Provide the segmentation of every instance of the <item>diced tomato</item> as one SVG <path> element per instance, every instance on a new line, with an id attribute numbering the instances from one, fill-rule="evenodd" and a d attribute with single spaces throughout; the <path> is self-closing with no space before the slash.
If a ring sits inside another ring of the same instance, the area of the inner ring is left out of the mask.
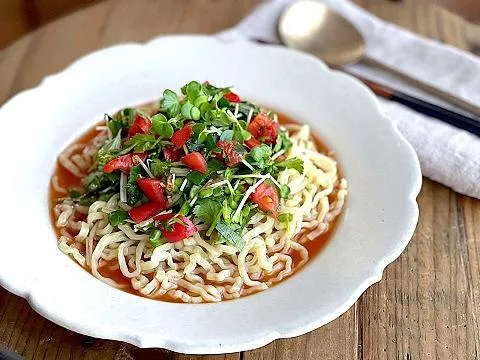
<path id="1" fill-rule="evenodd" d="M 182 127 L 182 128 L 176 131 L 170 139 L 177 148 L 180 148 L 184 146 L 188 141 L 191 137 L 193 132 L 193 127 L 194 123 L 190 122 Z"/>
<path id="2" fill-rule="evenodd" d="M 155 217 L 154 220 L 161 222 L 159 226 L 160 230 L 165 238 L 168 242 L 177 242 L 185 239 L 193 235 L 198 231 L 196 227 L 187 217 L 183 216 L 179 216 L 176 218 L 180 221 L 174 221 L 170 224 L 167 225 L 167 222 L 172 219 L 175 215 L 171 213 L 169 214 L 163 214 Z"/>
<path id="3" fill-rule="evenodd" d="M 226 94 L 225 93 L 224 98 L 230 102 L 235 103 L 239 103 L 240 101 L 240 97 L 236 94 L 232 92 L 230 92 Z"/>
<path id="4" fill-rule="evenodd" d="M 132 153 L 132 162 L 133 166 L 135 166 L 139 164 L 139 162 L 136 158 L 136 156 L 143 162 L 145 162 L 148 157 L 148 153 Z"/>
<path id="5" fill-rule="evenodd" d="M 137 184 L 141 190 L 151 201 L 159 204 L 163 204 L 164 208 L 167 208 L 167 199 L 165 193 L 165 186 L 160 179 L 147 178 L 137 178 Z"/>
<path id="6" fill-rule="evenodd" d="M 221 152 L 212 152 L 211 155 L 217 159 L 221 161 L 224 161 L 224 158 Z"/>
<path id="7" fill-rule="evenodd" d="M 128 153 L 130 154 L 123 155 L 112 160 L 103 166 L 103 171 L 107 173 L 111 173 L 116 170 L 119 170 L 128 175 L 132 167 L 137 165 L 139 163 L 134 156 L 138 156 L 143 162 L 147 159 L 148 155 L 147 153 L 140 153 L 136 154 Z"/>
<path id="8" fill-rule="evenodd" d="M 258 204 L 259 209 L 265 212 L 275 218 L 278 216 L 279 196 L 277 189 L 274 185 L 263 182 L 256 188 L 254 193 L 249 197 L 254 203 Z"/>
<path id="9" fill-rule="evenodd" d="M 264 142 L 270 144 L 274 144 L 276 141 L 278 133 L 278 123 L 270 119 L 265 114 L 259 113 L 252 120 L 248 126 L 247 129 L 256 139 Z"/>
<path id="10" fill-rule="evenodd" d="M 223 151 L 223 155 L 225 156 L 225 159 L 227 166 L 231 167 L 236 165 L 237 164 L 242 161 L 242 158 L 240 154 L 235 149 L 238 144 L 238 142 L 234 140 L 232 141 L 218 141 L 216 145 Z"/>
<path id="11" fill-rule="evenodd" d="M 181 158 L 183 154 L 183 150 L 181 149 L 176 149 L 176 148 L 172 146 L 173 147 L 167 147 L 163 149 L 163 153 L 166 161 L 179 161 Z"/>
<path id="12" fill-rule="evenodd" d="M 154 217 L 154 220 L 160 222 L 166 222 L 175 216 L 175 214 L 173 213 L 167 213 L 169 214 L 164 214 L 158 215 Z"/>
<path id="13" fill-rule="evenodd" d="M 180 160 L 183 164 L 187 166 L 193 170 L 198 171 L 205 174 L 208 172 L 207 163 L 204 157 L 198 152 L 192 152 L 182 157 Z"/>
<path id="14" fill-rule="evenodd" d="M 252 136 L 249 140 L 245 140 L 245 145 L 250 149 L 252 149 L 256 147 L 261 145 L 262 143 L 256 139 Z"/>
<path id="15" fill-rule="evenodd" d="M 157 203 L 153 202 L 149 202 L 138 206 L 133 208 L 129 212 L 130 218 L 137 224 L 150 218 L 151 218 L 166 208 L 165 204 Z"/>
<path id="16" fill-rule="evenodd" d="M 140 134 L 148 133 L 150 130 L 152 125 L 151 121 L 139 115 L 136 115 L 136 116 L 133 123 L 130 128 L 128 133 L 128 137 L 131 137 L 135 135 Z"/>

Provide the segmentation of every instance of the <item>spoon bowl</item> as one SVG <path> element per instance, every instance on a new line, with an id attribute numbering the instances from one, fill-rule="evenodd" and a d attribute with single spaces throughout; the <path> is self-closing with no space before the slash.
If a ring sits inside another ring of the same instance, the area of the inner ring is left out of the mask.
<path id="1" fill-rule="evenodd" d="M 331 10 L 321 2 L 310 0 L 302 0 L 294 3 L 284 11 L 279 19 L 278 28 L 280 39 L 286 46 L 298 49 L 312 54 L 319 57 L 332 67 L 337 67 L 360 61 L 364 57 L 365 49 L 365 42 L 361 34 L 355 27 L 342 17 Z"/>
<path id="2" fill-rule="evenodd" d="M 340 68 L 348 64 L 360 62 L 390 73 L 429 93 L 474 115 L 480 116 L 480 106 L 457 97 L 441 89 L 421 81 L 384 63 L 369 57 L 366 53 L 366 43 L 361 33 L 349 22 L 341 16 L 331 10 L 321 2 L 313 0 L 298 0 L 285 9 L 278 20 L 278 33 L 281 41 L 285 45 L 317 56 L 333 68 Z"/>

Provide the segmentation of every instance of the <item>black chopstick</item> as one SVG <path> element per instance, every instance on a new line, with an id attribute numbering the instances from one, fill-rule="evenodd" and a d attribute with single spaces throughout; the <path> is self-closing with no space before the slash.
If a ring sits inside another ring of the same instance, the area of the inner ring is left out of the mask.
<path id="1" fill-rule="evenodd" d="M 334 68 L 337 70 L 343 71 L 365 83 L 376 95 L 401 104 L 410 108 L 418 112 L 437 119 L 456 127 L 467 131 L 475 135 L 480 136 L 480 119 L 474 115 L 470 116 L 464 115 L 456 112 L 428 102 L 380 84 L 374 82 L 356 75 L 342 68 Z M 254 38 L 253 41 L 262 44 L 273 44 L 275 43 Z"/>
<path id="2" fill-rule="evenodd" d="M 360 77 L 354 74 L 350 73 L 349 74 L 357 78 L 366 84 L 376 95 L 404 105 L 418 112 L 437 119 L 456 127 L 467 131 L 480 137 L 480 119 L 477 117 L 464 115 L 412 96 L 402 92 Z"/>

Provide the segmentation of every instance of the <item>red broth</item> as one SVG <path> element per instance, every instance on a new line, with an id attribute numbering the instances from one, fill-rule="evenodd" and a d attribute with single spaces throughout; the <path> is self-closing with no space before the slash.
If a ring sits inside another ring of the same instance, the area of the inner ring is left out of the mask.
<path id="1" fill-rule="evenodd" d="M 308 251 L 310 261 L 321 251 L 332 236 L 337 226 L 340 215 L 331 222 L 328 231 L 321 235 L 315 239 L 302 244 Z M 124 277 L 119 269 L 108 269 L 117 263 L 115 261 L 107 264 L 98 269 L 102 276 L 110 278 L 122 286 L 122 290 L 132 294 L 142 296 L 141 294 L 132 287 L 130 279 Z M 79 187 L 81 184 L 81 179 L 76 177 L 57 162 L 53 175 L 57 175 L 60 186 L 66 188 Z M 60 231 L 55 225 L 56 220 L 53 209 L 59 198 L 66 196 L 56 191 L 50 183 L 49 196 L 51 221 L 58 238 L 61 236 Z M 101 122 L 90 129 L 78 138 L 75 142 L 75 144 L 87 145 L 91 140 L 97 136 L 100 132 L 96 127 L 105 123 Z M 313 134 L 314 141 L 319 152 L 326 154 L 329 153 L 329 149 L 321 140 L 317 135 Z M 296 265 L 302 260 L 298 252 L 290 251 L 289 255 L 292 256 L 294 272 L 300 270 Z M 278 114 L 279 123 L 285 125 L 292 124 L 299 125 L 299 123 L 284 115 Z M 183 303 L 180 299 L 173 298 L 168 295 L 164 295 L 153 298 L 156 300 Z M 148 274 L 149 281 L 154 274 Z M 339 178 L 343 177 L 339 168 Z M 204 279 L 206 284 L 211 284 L 208 280 Z M 89 268 L 85 268 L 86 271 L 90 272 Z"/>

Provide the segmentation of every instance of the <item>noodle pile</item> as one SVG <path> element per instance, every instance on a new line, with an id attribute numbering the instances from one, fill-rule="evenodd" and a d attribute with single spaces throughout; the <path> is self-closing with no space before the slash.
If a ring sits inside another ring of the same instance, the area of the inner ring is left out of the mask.
<path id="1" fill-rule="evenodd" d="M 119 201 L 120 195 L 114 195 L 107 201 L 96 201 L 87 207 L 66 200 L 54 206 L 55 224 L 61 235 L 58 244 L 59 250 L 68 255 L 102 281 L 117 288 L 132 289 L 137 293 L 150 298 L 190 303 L 217 302 L 227 299 L 233 299 L 266 289 L 292 274 L 309 260 L 309 255 L 304 243 L 313 241 L 326 232 L 342 210 L 347 192 L 347 181 L 339 176 L 336 161 L 330 156 L 317 152 L 308 126 L 288 125 L 292 146 L 285 155 L 287 159 L 297 157 L 303 160 L 304 172 L 300 175 L 295 169 L 286 169 L 280 172 L 277 180 L 280 185 L 288 185 L 290 189 L 289 198 L 280 202 L 280 212 L 293 214 L 293 220 L 287 225 L 262 212 L 257 212 L 249 221 L 243 232 L 246 246 L 241 250 L 226 244 L 212 244 L 204 240 L 205 227 L 197 219 L 193 219 L 199 232 L 180 242 L 163 244 L 155 248 L 148 242 L 149 236 L 142 233 L 142 227 L 149 224 L 136 224 L 128 221 L 115 227 L 109 224 L 109 214 L 119 209 L 130 210 L 130 206 Z M 66 150 L 59 158 L 60 164 L 76 176 L 83 177 L 95 165 L 93 155 L 106 137 L 104 131 L 86 146 L 74 145 Z M 53 176 L 51 185 L 58 193 L 68 193 Z M 120 283 L 107 276 L 113 272 L 120 272 L 126 281 Z M 300 261 L 294 262 L 295 255 Z"/>

